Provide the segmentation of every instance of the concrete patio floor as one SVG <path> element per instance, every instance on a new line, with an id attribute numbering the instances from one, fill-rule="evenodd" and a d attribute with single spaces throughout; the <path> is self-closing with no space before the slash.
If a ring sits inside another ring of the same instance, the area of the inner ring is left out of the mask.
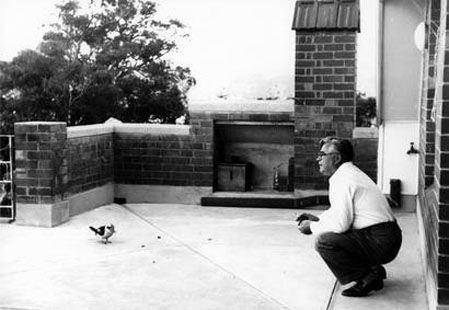
<path id="1" fill-rule="evenodd" d="M 388 275 L 384 289 L 364 298 L 348 298 L 340 295 L 341 288 L 313 248 L 313 237 L 299 234 L 295 220 L 301 210 L 209 207 L 167 204 L 129 204 L 124 206 L 112 204 L 72 217 L 69 222 L 54 228 L 25 227 L 12 224 L 0 224 L 0 309 L 28 310 L 53 309 L 168 309 L 196 310 L 203 309 L 271 309 L 331 309 L 335 310 L 392 309 L 423 310 L 427 308 L 415 213 L 397 213 L 399 222 L 404 232 L 404 243 L 398 258 L 386 266 Z M 108 222 L 115 224 L 117 233 L 107 245 L 100 242 L 89 229 L 88 225 L 99 226 Z M 318 215 L 323 211 L 310 211 Z"/>

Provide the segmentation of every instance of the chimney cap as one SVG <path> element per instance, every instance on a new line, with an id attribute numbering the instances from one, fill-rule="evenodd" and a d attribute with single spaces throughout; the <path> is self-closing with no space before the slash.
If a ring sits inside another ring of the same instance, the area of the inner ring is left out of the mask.
<path id="1" fill-rule="evenodd" d="M 351 30 L 360 32 L 360 9 L 359 0 L 298 0 L 296 3 L 292 29 L 298 31 L 336 30 Z"/>

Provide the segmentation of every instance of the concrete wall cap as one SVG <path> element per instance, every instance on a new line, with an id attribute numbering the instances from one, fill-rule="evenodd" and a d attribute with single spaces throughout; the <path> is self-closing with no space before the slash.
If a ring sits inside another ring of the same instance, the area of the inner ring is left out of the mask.
<path id="1" fill-rule="evenodd" d="M 379 132 L 378 128 L 374 127 L 357 127 L 353 129 L 353 138 L 378 138 L 379 134 Z"/>
<path id="2" fill-rule="evenodd" d="M 137 124 L 129 123 L 115 123 L 111 124 L 101 124 L 67 127 L 67 138 L 74 138 L 92 136 L 116 133 L 144 134 L 161 135 L 190 135 L 190 125 L 161 124 L 147 124 L 141 123 Z"/>
<path id="3" fill-rule="evenodd" d="M 66 125 L 66 123 L 65 122 L 61 122 L 43 121 L 28 121 L 26 122 L 17 122 L 13 124 L 18 125 Z"/>
<path id="4" fill-rule="evenodd" d="M 67 138 L 75 138 L 89 136 L 101 135 L 108 134 L 112 134 L 114 129 L 114 126 L 107 124 L 108 125 L 102 124 L 96 124 L 92 125 L 74 126 L 67 128 Z"/>
<path id="5" fill-rule="evenodd" d="M 262 112 L 266 113 L 287 112 L 294 112 L 294 99 L 286 99 L 284 100 L 247 100 L 237 101 L 217 100 L 215 101 L 199 100 L 189 103 L 189 112 L 217 112 L 221 111 L 226 112 Z"/>
<path id="6" fill-rule="evenodd" d="M 190 135 L 190 125 L 161 124 L 140 124 L 125 123 L 121 124 L 114 124 L 114 133 L 126 133 L 158 135 Z"/>

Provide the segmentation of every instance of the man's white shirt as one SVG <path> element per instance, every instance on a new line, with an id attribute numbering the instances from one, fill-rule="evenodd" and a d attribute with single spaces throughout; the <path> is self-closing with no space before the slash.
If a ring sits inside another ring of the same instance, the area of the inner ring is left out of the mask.
<path id="1" fill-rule="evenodd" d="M 373 181 L 363 172 L 351 162 L 346 162 L 339 167 L 329 179 L 329 192 L 330 208 L 321 214 L 319 222 L 312 222 L 310 227 L 313 234 L 320 234 L 326 232 L 342 233 L 350 229 L 360 229 L 377 224 L 395 220 L 393 213 L 384 195 Z"/>

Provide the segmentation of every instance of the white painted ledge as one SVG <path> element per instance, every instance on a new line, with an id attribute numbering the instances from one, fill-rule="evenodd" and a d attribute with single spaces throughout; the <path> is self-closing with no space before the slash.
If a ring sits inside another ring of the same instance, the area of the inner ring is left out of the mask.
<path id="1" fill-rule="evenodd" d="M 141 134 L 160 135 L 190 135 L 190 125 L 161 124 L 137 124 L 123 123 L 121 124 L 114 124 L 114 132 L 117 133 Z"/>
<path id="2" fill-rule="evenodd" d="M 143 134 L 158 135 L 190 135 L 190 125 L 161 124 L 142 124 L 120 123 L 116 123 L 99 124 L 82 126 L 73 126 L 67 128 L 67 139 L 75 138 L 109 134 L 116 133 Z"/>
<path id="3" fill-rule="evenodd" d="M 294 99 L 286 99 L 284 100 L 252 100 L 230 101 L 225 100 L 207 101 L 203 101 L 199 100 L 189 103 L 189 112 L 200 112 L 256 112 L 254 113 L 268 112 L 272 113 L 289 112 L 289 113 L 294 112 Z"/>
<path id="4" fill-rule="evenodd" d="M 379 132 L 378 128 L 374 127 L 357 127 L 353 129 L 353 138 L 378 138 L 379 136 Z"/>
<path id="5" fill-rule="evenodd" d="M 104 124 L 93 124 L 95 125 L 75 126 L 67 127 L 67 137 L 68 139 L 82 137 L 99 135 L 112 134 L 114 129 L 114 125 Z"/>

